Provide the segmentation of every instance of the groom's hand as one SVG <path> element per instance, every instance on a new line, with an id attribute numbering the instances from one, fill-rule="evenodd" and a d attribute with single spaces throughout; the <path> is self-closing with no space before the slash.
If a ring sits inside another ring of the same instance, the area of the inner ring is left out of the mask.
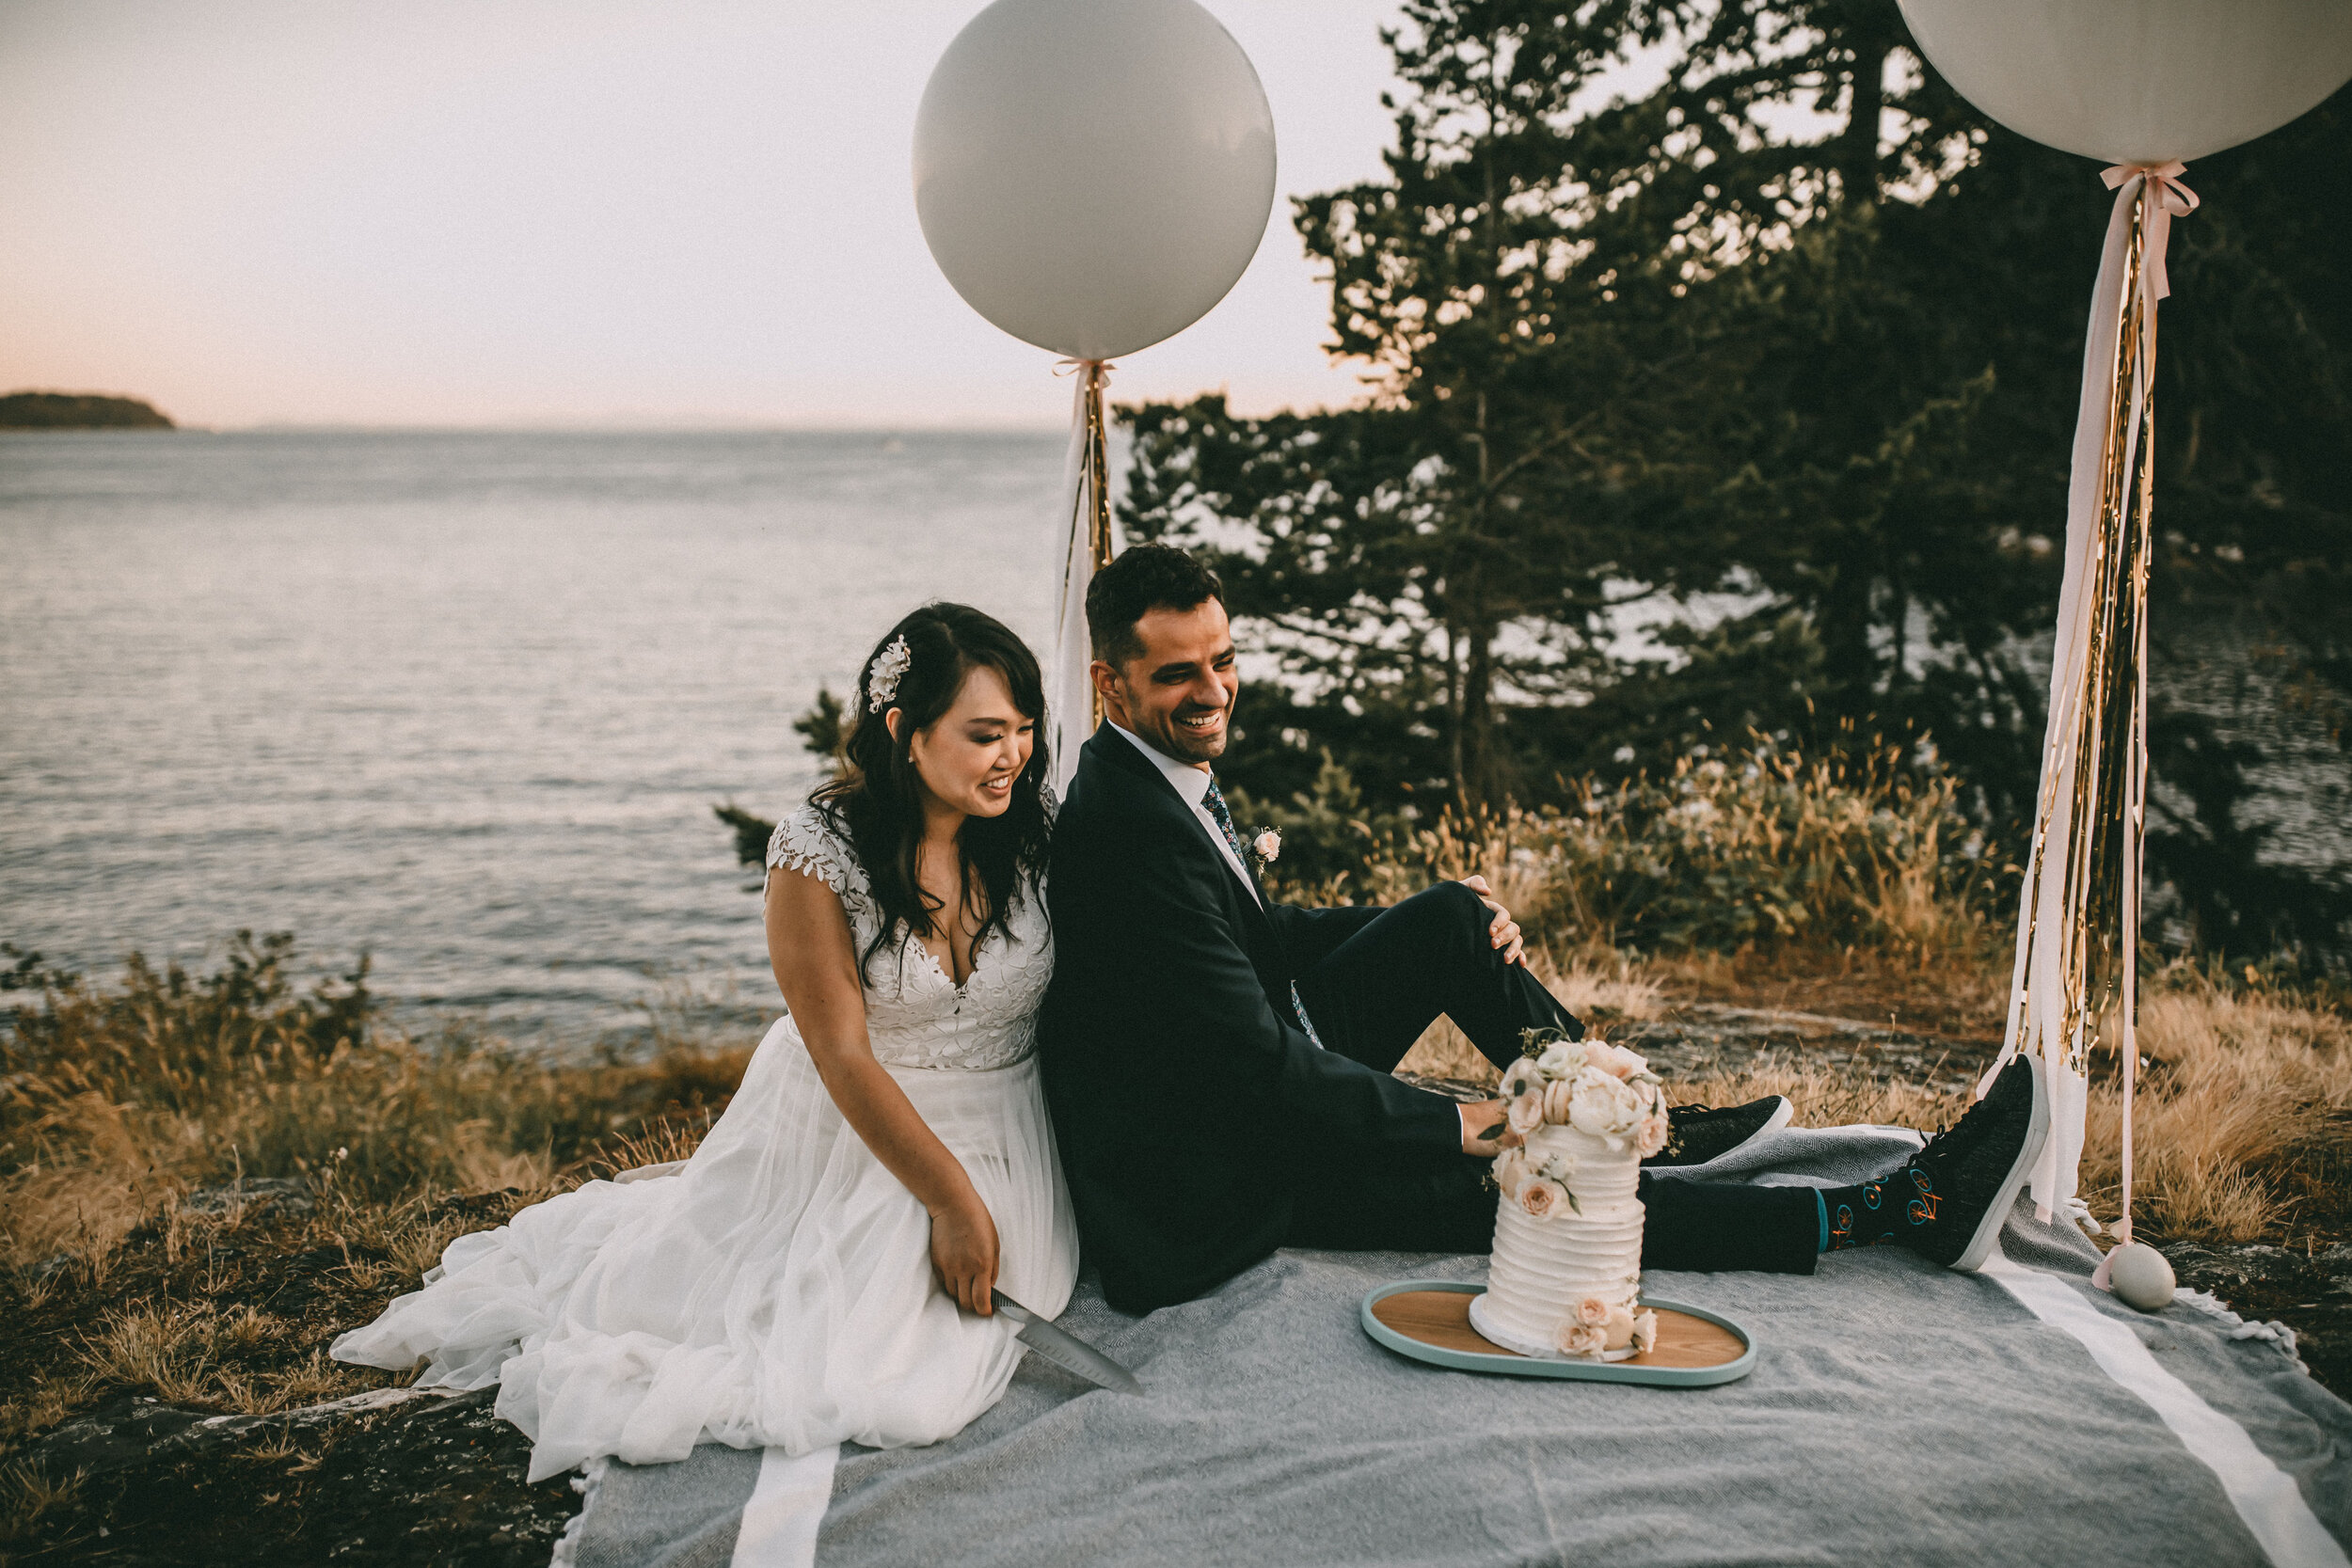
<path id="1" fill-rule="evenodd" d="M 1462 884 L 1473 891 L 1492 912 L 1489 929 L 1491 945 L 1503 950 L 1506 963 L 1524 963 L 1522 932 L 1505 907 L 1494 896 L 1490 886 L 1482 875 L 1473 875 L 1461 879 Z"/>
<path id="2" fill-rule="evenodd" d="M 1457 1108 L 1461 1125 L 1461 1149 L 1466 1154 L 1490 1157 L 1523 1141 L 1507 1124 L 1507 1101 L 1495 1100 L 1458 1103 Z"/>

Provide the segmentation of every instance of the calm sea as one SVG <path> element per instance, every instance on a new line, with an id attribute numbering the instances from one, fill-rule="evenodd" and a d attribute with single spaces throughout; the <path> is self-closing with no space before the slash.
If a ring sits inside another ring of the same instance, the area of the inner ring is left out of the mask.
<path id="1" fill-rule="evenodd" d="M 77 968 L 105 969 L 131 949 L 197 960 L 237 928 L 291 929 L 318 961 L 373 952 L 378 989 L 429 1010 L 465 1009 L 516 1036 L 584 1039 L 626 1030 L 665 990 L 762 1007 L 771 1000 L 755 896 L 711 807 L 727 800 L 771 817 L 803 797 L 815 771 L 790 725 L 823 683 L 846 691 L 871 642 L 908 607 L 946 596 L 989 609 L 1041 650 L 1052 619 L 1062 437 L 955 435 L 187 434 L 0 436 L 0 936 Z"/>

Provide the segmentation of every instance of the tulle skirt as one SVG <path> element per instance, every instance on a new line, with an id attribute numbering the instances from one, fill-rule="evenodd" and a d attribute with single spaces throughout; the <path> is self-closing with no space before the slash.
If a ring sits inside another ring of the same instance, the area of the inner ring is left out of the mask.
<path id="1" fill-rule="evenodd" d="M 876 1448 L 925 1444 L 953 1434 L 1000 1398 L 1023 1354 L 1009 1320 L 964 1314 L 933 1279 L 927 1212 L 843 1121 L 787 1018 L 763 1039 L 730 1106 L 682 1170 L 648 1180 L 595 1182 L 518 1212 L 508 1225 L 453 1242 L 421 1291 L 396 1298 L 375 1323 L 340 1337 L 330 1348 L 336 1359 L 397 1370 L 428 1361 L 419 1387 L 501 1386 L 496 1410 L 533 1439 L 530 1478 L 536 1481 L 604 1454 L 639 1464 L 682 1460 L 698 1441 L 804 1452 L 847 1439 Z M 1041 1313 L 1058 1315 L 1075 1281 L 1078 1243 L 1034 1058 L 998 1070 L 889 1069 L 916 1109 L 967 1171 L 999 1230 L 1001 1289 Z"/>

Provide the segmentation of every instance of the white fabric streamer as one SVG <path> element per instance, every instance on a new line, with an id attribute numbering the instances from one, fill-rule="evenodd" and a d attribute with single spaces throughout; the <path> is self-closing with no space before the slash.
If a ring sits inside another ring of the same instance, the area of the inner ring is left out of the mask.
<path id="1" fill-rule="evenodd" d="M 2137 447 L 2154 364 L 2156 303 L 2169 292 L 2164 258 L 2171 216 L 2192 211 L 2197 199 L 2177 182 L 2185 167 L 2174 162 L 2153 168 L 2109 168 L 2102 177 L 2116 194 L 2090 309 L 2068 500 L 2065 562 L 2054 645 L 2037 835 L 2038 875 L 2029 876 L 2021 895 L 2017 946 L 2004 1047 L 1979 1086 L 1979 1097 L 2020 1049 L 2043 1056 L 2052 1101 L 2052 1132 L 2032 1172 L 2030 1188 L 2041 1220 L 2082 1208 L 2076 1196 L 2087 1114 L 2087 1078 L 2073 1066 L 2090 1022 L 2081 1018 L 2069 1036 L 2062 955 L 2069 919 L 2064 904 L 2066 847 L 2073 841 L 2077 726 L 2097 607 L 2090 592 L 2100 538 L 2100 513 L 2108 434 L 2115 426 L 2116 366 L 2133 224 L 2143 224 L 2139 335 L 2122 427 L 2127 446 L 2120 467 L 2127 481 L 2137 472 Z M 2139 869 L 2137 823 L 2129 837 L 2124 942 L 2127 988 L 2133 981 Z M 2122 1050 L 2137 1066 L 2127 1010 Z M 2144 658 L 2131 700 L 2144 703 Z M 2144 214 L 2139 200 L 2143 185 L 2152 187 Z"/>

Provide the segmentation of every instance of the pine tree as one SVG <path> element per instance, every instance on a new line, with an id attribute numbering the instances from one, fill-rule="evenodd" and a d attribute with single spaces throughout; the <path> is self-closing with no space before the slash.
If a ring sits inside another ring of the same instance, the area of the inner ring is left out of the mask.
<path id="1" fill-rule="evenodd" d="M 1987 125 L 1922 63 L 1891 0 L 1605 0 L 1574 8 L 1496 0 L 1414 0 L 1388 40 L 1401 85 L 1386 178 L 1296 203 L 1298 231 L 1331 277 L 1333 351 L 1367 368 L 1365 405 L 1329 413 L 1236 419 L 1219 398 L 1129 410 L 1138 439 L 1125 523 L 1213 555 L 1262 673 L 1241 714 L 1240 783 L 1275 799 L 1311 791 L 1328 752 L 1377 810 L 1556 799 L 1560 776 L 1646 767 L 1755 728 L 1811 750 L 1908 735 L 1924 763 L 1960 772 L 1986 826 L 2016 836 L 2033 805 L 2087 302 L 2110 199 L 2091 166 Z M 2351 722 L 2352 312 L 2333 272 L 2348 240 L 2344 95 L 2294 127 L 2192 170 L 2207 206 L 2177 226 L 2158 388 L 2157 785 L 2151 851 L 2187 923 L 2231 947 L 2342 944 L 2352 891 L 2273 866 L 2248 798 L 2261 755 L 2241 726 L 2166 702 L 2190 629 L 2224 602 L 2268 638 L 2273 681 L 2341 754 Z M 1607 87 L 1646 68 L 1655 87 L 1603 103 Z"/>

